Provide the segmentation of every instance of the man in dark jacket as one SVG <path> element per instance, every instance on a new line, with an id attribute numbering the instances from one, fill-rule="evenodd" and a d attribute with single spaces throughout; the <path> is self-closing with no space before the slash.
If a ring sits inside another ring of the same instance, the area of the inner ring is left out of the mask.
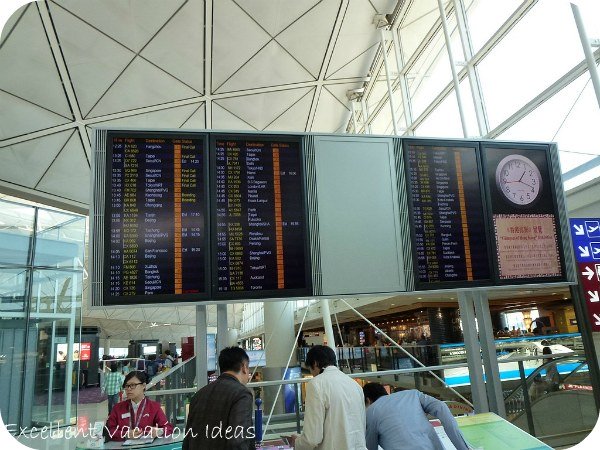
<path id="1" fill-rule="evenodd" d="M 218 361 L 221 374 L 218 379 L 199 390 L 191 400 L 185 435 L 183 443 L 183 450 L 224 450 L 228 449 L 245 450 L 255 449 L 255 431 L 252 423 L 253 403 L 252 394 L 246 386 L 250 379 L 249 358 L 246 352 L 238 347 L 230 347 L 222 350 L 219 355 Z"/>

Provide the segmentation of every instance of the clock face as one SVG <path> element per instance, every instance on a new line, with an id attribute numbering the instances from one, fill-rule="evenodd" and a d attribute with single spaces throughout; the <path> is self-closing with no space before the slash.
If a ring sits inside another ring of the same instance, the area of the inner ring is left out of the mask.
<path id="1" fill-rule="evenodd" d="M 496 171 L 496 183 L 497 187 L 507 200 L 516 205 L 523 206 L 529 205 L 539 197 L 542 187 L 542 178 L 539 170 L 535 164 L 529 159 L 521 155 L 513 154 L 502 159 L 498 165 Z"/>

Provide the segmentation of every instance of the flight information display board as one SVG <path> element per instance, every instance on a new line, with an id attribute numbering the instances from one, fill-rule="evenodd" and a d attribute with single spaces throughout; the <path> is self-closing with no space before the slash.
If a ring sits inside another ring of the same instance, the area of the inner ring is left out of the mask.
<path id="1" fill-rule="evenodd" d="M 126 134 L 111 132 L 107 137 L 106 218 L 105 245 L 108 251 L 105 261 L 104 303 L 108 305 L 173 302 L 208 298 L 207 215 L 207 195 L 205 182 L 208 174 L 206 148 L 206 139 L 203 135 L 130 132 Z"/>
<path id="2" fill-rule="evenodd" d="M 297 137 L 265 136 L 216 135 L 211 137 L 211 152 L 215 195 L 212 214 L 214 235 L 213 290 L 216 298 L 236 298 L 311 295 L 307 264 L 305 209 L 301 151 L 301 140 Z"/>
<path id="3" fill-rule="evenodd" d="M 404 156 L 406 164 L 414 259 L 416 275 L 415 280 L 417 289 L 425 289 L 466 284 L 490 282 L 492 278 L 486 233 L 486 223 L 481 193 L 482 183 L 479 176 L 478 147 L 472 143 L 438 143 L 414 141 L 404 141 Z"/>

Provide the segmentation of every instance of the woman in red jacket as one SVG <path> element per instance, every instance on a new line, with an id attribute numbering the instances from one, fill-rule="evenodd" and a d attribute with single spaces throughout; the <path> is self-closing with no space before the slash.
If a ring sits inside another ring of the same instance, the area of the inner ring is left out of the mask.
<path id="1" fill-rule="evenodd" d="M 127 439 L 133 439 L 141 437 L 153 437 L 171 436 L 174 427 L 168 421 L 158 402 L 146 398 L 144 394 L 147 381 L 147 375 L 139 370 L 128 373 L 124 381 L 123 386 L 127 399 L 116 404 L 113 408 L 107 420 L 105 430 L 109 440 L 120 441 Z"/>

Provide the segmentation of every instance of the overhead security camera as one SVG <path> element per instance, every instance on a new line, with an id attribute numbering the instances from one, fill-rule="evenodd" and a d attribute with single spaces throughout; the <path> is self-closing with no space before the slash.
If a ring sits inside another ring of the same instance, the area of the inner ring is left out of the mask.
<path id="1" fill-rule="evenodd" d="M 360 87 L 362 88 L 352 89 L 347 91 L 346 94 L 348 100 L 353 100 L 361 98 L 364 93 L 365 89 L 364 87 Z"/>

